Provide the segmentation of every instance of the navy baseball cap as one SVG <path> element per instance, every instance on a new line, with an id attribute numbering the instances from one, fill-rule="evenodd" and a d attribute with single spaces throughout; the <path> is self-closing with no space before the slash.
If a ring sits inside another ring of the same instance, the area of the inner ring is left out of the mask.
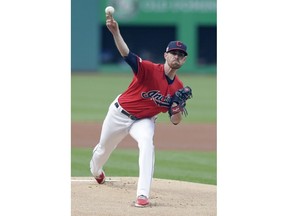
<path id="1" fill-rule="evenodd" d="M 169 52 L 173 50 L 178 50 L 184 52 L 187 57 L 188 53 L 186 52 L 187 48 L 187 46 L 183 43 L 180 41 L 171 41 L 168 45 L 166 49 L 166 52 Z"/>

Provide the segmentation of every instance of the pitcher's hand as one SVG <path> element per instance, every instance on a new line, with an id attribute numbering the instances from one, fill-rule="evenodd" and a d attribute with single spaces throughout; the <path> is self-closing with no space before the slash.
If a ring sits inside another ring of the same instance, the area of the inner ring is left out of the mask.
<path id="1" fill-rule="evenodd" d="M 113 35 L 118 32 L 119 32 L 119 30 L 118 23 L 116 22 L 111 14 L 106 14 L 106 25 L 109 30 Z"/>

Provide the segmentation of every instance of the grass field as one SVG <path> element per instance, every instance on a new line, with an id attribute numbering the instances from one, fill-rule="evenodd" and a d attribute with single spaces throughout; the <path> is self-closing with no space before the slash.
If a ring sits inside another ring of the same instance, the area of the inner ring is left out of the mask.
<path id="1" fill-rule="evenodd" d="M 155 156 L 155 168 L 154 177 L 158 178 L 179 180 L 203 183 L 216 185 L 216 152 L 196 152 L 160 151 L 156 151 Z M 138 150 L 130 149 L 116 149 L 112 154 L 105 166 L 105 171 L 111 176 L 138 176 Z M 83 148 L 72 148 L 72 176 L 90 176 L 89 164 L 92 154 L 91 149 Z"/>
<path id="2" fill-rule="evenodd" d="M 107 75 L 99 74 L 94 75 L 90 74 L 86 75 L 72 75 L 71 82 L 71 101 L 72 121 L 95 121 L 102 122 L 106 114 L 108 107 L 118 94 L 122 93 L 128 86 L 132 79 L 132 73 L 118 75 L 114 74 Z M 193 94 L 193 98 L 187 101 L 188 116 L 184 120 L 184 122 L 191 123 L 199 123 L 216 122 L 216 76 L 195 76 L 182 75 L 180 74 L 179 76 L 185 85 L 192 87 Z M 157 117 L 159 122 L 169 122 L 168 114 L 161 114 Z"/>
<path id="3" fill-rule="evenodd" d="M 108 107 L 117 95 L 123 92 L 128 86 L 132 79 L 132 74 L 129 73 L 125 74 L 104 74 L 73 74 L 71 78 L 71 105 L 72 121 L 77 122 L 89 121 L 102 122 L 106 114 Z M 155 178 L 173 179 L 211 184 L 216 184 L 216 152 L 197 152 L 187 151 L 183 152 L 167 151 L 156 151 Z M 188 117 L 183 119 L 183 123 L 216 123 L 216 76 L 184 75 L 178 75 L 185 85 L 191 86 L 193 91 L 193 98 L 187 102 Z M 110 176 L 138 176 L 138 150 L 116 149 L 112 154 L 107 163 L 105 169 Z M 89 162 L 92 155 L 92 149 L 80 148 L 72 148 L 71 157 L 71 176 L 91 176 L 89 169 Z M 159 114 L 157 122 L 169 122 L 168 114 Z"/>

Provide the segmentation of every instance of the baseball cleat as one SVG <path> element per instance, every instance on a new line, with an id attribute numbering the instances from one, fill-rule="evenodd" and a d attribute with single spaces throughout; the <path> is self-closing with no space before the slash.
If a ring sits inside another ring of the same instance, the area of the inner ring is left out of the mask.
<path id="1" fill-rule="evenodd" d="M 102 173 L 97 177 L 95 177 L 95 178 L 98 183 L 99 184 L 103 184 L 105 181 L 105 174 L 103 170 Z"/>
<path id="2" fill-rule="evenodd" d="M 139 195 L 141 196 L 138 196 L 136 201 L 135 204 L 136 207 L 145 207 L 149 205 L 149 201 L 147 197 L 143 195 Z"/>

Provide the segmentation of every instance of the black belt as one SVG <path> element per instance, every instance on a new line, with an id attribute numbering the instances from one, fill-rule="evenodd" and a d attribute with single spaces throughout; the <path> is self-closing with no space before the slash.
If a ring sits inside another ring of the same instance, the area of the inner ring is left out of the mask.
<path id="1" fill-rule="evenodd" d="M 123 114 L 130 118 L 132 120 L 138 120 L 140 119 L 132 115 L 123 109 L 121 111 L 122 115 Z M 114 104 L 117 109 L 119 106 L 120 106 L 118 102 L 117 102 Z"/>

